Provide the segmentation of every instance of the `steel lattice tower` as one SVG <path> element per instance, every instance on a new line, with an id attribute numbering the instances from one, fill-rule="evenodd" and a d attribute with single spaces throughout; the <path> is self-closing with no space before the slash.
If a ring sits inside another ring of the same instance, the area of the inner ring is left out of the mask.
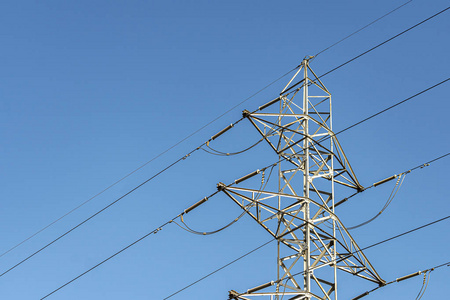
<path id="1" fill-rule="evenodd" d="M 359 183 L 332 129 L 331 94 L 318 77 L 309 66 L 309 58 L 305 58 L 292 78 L 278 97 L 251 113 L 245 110 L 244 115 L 253 125 L 279 157 L 278 170 L 278 190 L 271 191 L 262 186 L 258 189 L 232 186 L 226 186 L 220 183 L 217 187 L 226 194 L 278 241 L 277 260 L 277 279 L 243 292 L 230 291 L 230 299 L 261 299 L 261 297 L 272 300 L 289 299 L 337 299 L 337 271 L 341 270 L 381 285 L 385 284 L 335 213 L 335 184 L 359 191 L 364 189 Z M 295 83 L 297 77 L 303 77 Z"/>

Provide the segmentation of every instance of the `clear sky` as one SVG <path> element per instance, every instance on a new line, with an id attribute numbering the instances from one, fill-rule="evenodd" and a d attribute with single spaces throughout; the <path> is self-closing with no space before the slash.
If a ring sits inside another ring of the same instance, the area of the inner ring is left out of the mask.
<path id="1" fill-rule="evenodd" d="M 405 2 L 397 0 L 391 1 L 175 1 L 1 1 L 0 6 L 0 129 L 1 233 L 0 253 L 4 252 L 226 111 L 300 63 L 303 57 L 316 53 Z M 218 181 L 228 183 L 277 159 L 262 142 L 250 151 L 231 157 L 218 157 L 199 151 L 7 274 L 0 278 L 0 299 L 38 299 L 176 215 L 192 204 L 215 191 Z M 228 229 L 212 236 L 192 235 L 171 224 L 48 298 L 55 299 L 161 299 L 270 239 L 269 235 L 247 216 Z M 441 15 L 325 77 L 323 81 L 332 94 L 334 129 L 339 130 L 449 77 L 449 40 L 450 16 L 448 11 Z M 449 87 L 448 82 L 339 136 L 340 141 L 360 181 L 364 186 L 411 168 L 450 151 L 448 135 Z M 359 245 L 363 247 L 448 215 L 450 210 L 447 192 L 449 157 L 408 175 L 390 207 L 376 221 L 352 232 Z M 277 96 L 286 82 L 286 77 L 40 234 L 0 258 L 1 273 L 205 141 L 219 130 L 240 118 L 242 109 L 254 109 Z M 367 256 L 378 272 L 386 281 L 449 261 L 449 220 L 365 251 Z M 414 0 L 403 8 L 317 57 L 310 65 L 320 75 L 448 6 L 448 0 Z M 179 294 L 171 299 L 227 299 L 229 289 L 240 291 L 276 279 L 276 244 L 266 247 Z M 219 228 L 239 215 L 240 209 L 224 195 L 218 195 L 187 216 L 186 222 L 202 232 Z M 353 198 L 337 212 L 346 226 L 351 226 L 369 219 L 381 209 L 393 186 L 392 182 Z M 218 149 L 228 152 L 244 149 L 260 138 L 248 121 L 243 121 L 214 144 Z M 365 299 L 414 299 L 423 283 L 421 276 L 379 290 Z M 424 299 L 441 299 L 446 295 L 450 268 L 442 268 L 432 273 Z M 338 282 L 340 299 L 348 299 L 376 286 L 360 279 L 343 276 Z"/>

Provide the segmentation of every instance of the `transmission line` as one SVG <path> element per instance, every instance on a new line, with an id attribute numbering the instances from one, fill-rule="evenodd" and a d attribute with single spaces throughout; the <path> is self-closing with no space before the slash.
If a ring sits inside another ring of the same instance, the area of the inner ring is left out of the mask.
<path id="1" fill-rule="evenodd" d="M 347 227 L 347 230 L 351 230 L 359 228 L 366 225 L 370 223 L 380 216 L 388 207 L 389 206 L 399 190 L 405 178 L 406 174 L 401 174 L 395 177 L 398 177 L 397 181 L 391 193 L 388 198 L 388 199 L 382 209 L 374 216 L 368 220 L 356 225 L 349 227 Z"/>
<path id="2" fill-rule="evenodd" d="M 357 30 L 331 45 L 318 52 L 318 53 L 313 56 L 316 57 L 322 53 L 337 45 L 342 42 L 354 35 L 365 29 L 375 23 L 394 12 L 413 1 L 411 0 L 410 0 L 392 10 L 380 17 L 371 22 Z"/>
<path id="3" fill-rule="evenodd" d="M 175 217 L 166 222 L 152 231 L 141 237 L 135 241 L 102 261 L 89 269 L 70 281 L 65 284 L 44 297 L 43 299 L 49 296 L 60 289 L 81 277 L 111 259 L 139 242 L 143 240 L 152 234 L 155 234 L 162 230 L 162 228 L 171 223 L 174 223 L 181 227 L 181 226 L 174 221 L 179 217 L 184 224 L 183 215 L 186 214 L 199 206 L 204 203 L 212 197 L 219 193 L 219 189 L 213 193 L 199 201 L 194 204 Z M 228 187 L 243 181 L 256 174 L 269 168 L 272 168 L 280 162 L 276 162 L 248 175 L 236 180 L 232 183 L 226 186 Z M 212 232 L 206 233 L 200 233 L 205 235 L 210 234 L 216 233 L 225 229 L 232 225 L 236 221 L 234 221 L 229 224 L 225 226 L 218 230 Z M 193 230 L 189 230 L 193 233 L 198 233 Z"/>
<path id="4" fill-rule="evenodd" d="M 349 256 L 355 254 L 359 252 L 379 245 L 385 243 L 416 231 L 446 220 L 450 218 L 450 214 L 449 216 L 442 218 L 426 224 L 402 233 L 386 239 L 371 245 L 367 246 L 366 247 L 348 254 Z M 179 290 L 163 299 L 166 300 L 174 296 L 184 290 L 209 277 L 214 274 L 228 266 L 236 262 L 250 254 L 276 240 L 276 238 L 274 238 L 269 241 L 263 244 L 241 256 L 233 261 L 212 272 L 198 280 Z M 290 275 L 293 276 L 299 275 L 304 273 L 304 271 L 298 273 Z"/>
<path id="5" fill-rule="evenodd" d="M 323 77 L 336 70 L 340 68 L 366 54 L 389 42 L 398 37 L 420 25 L 428 21 L 450 9 L 450 6 L 446 8 L 433 15 L 414 25 L 394 36 L 373 47 L 357 56 L 340 65 L 329 71 L 321 75 L 319 78 Z"/>
<path id="6" fill-rule="evenodd" d="M 174 223 L 181 227 L 181 226 L 174 221 L 180 217 L 182 220 L 182 216 L 205 202 L 219 192 L 216 192 L 205 198 L 199 201 L 180 214 L 165 223 L 156 229 L 150 232 L 117 252 L 94 266 L 76 277 L 45 296 L 43 299 L 47 297 L 66 286 L 88 273 L 114 257 L 151 235 L 159 232 L 165 226 L 171 223 Z M 166 298 L 167 299 L 214 274 L 241 259 L 262 248 L 277 239 L 272 239 L 227 264 L 203 277 Z M 449 217 L 444 218 L 409 231 L 406 233 L 401 234 L 387 240 L 377 243 L 376 245 L 412 232 L 444 220 Z M 228 227 L 242 217 L 242 215 L 229 224 L 218 230 L 209 233 L 192 230 L 187 230 L 192 233 L 204 235 L 216 233 Z M 448 153 L 430 161 L 430 162 L 434 162 L 447 156 L 450 155 L 450 153 Z M 280 162 L 277 162 L 260 170 L 264 171 L 269 168 L 274 169 L 272 168 Z M 372 245 L 360 250 L 361 251 L 372 247 L 375 245 Z M 421 165 L 422 166 L 429 165 L 429 162 Z M 265 186 L 262 182 L 261 189 Z M 409 172 L 418 168 L 416 167 L 409 171 Z M 357 251 L 350 255 L 357 253 Z M 298 275 L 299 274 L 295 274 L 291 276 Z M 238 180 L 235 181 L 237 184 Z M 265 182 L 267 183 L 269 179 Z"/>
<path id="7" fill-rule="evenodd" d="M 259 90 L 226 111 L 215 118 L 198 129 L 168 148 L 126 175 L 104 189 L 87 200 L 75 207 L 58 218 L 34 233 L 15 245 L 4 252 L 0 254 L 0 258 L 26 242 L 50 227 L 64 218 L 77 210 L 105 192 L 121 182 L 147 165 L 158 158 L 204 129 L 244 103 L 257 95 L 289 74 L 297 68 L 296 67 L 268 84 Z M 206 143 L 203 144 L 198 147 L 204 150 L 202 146 L 206 145 Z M 156 175 L 158 175 L 163 172 L 161 172 Z"/>
<path id="8" fill-rule="evenodd" d="M 411 169 L 405 171 L 397 175 L 394 175 L 390 177 L 377 182 L 370 186 L 363 189 L 363 190 L 355 192 L 355 193 L 348 197 L 347 197 L 340 201 L 335 204 L 335 208 L 336 207 L 346 202 L 351 198 L 356 195 L 371 188 L 375 187 L 380 184 L 384 183 L 402 175 L 407 174 L 420 168 L 421 169 L 428 166 L 432 163 L 439 160 L 444 158 L 450 155 L 450 152 L 449 152 L 445 154 L 429 161 L 425 163 L 419 165 Z"/>
<path id="9" fill-rule="evenodd" d="M 395 283 L 400 282 L 404 280 L 412 278 L 421 274 L 424 274 L 424 279 L 422 287 L 417 296 L 416 299 L 417 300 L 421 299 L 425 292 L 426 288 L 428 284 L 430 273 L 435 270 L 441 268 L 445 266 L 450 266 L 450 261 L 447 262 L 425 270 L 419 271 L 415 273 L 409 274 L 396 279 L 381 286 L 379 286 L 356 297 L 351 299 L 354 300 L 361 299 L 361 298 L 366 296 L 378 289 L 385 287 L 388 285 Z M 428 279 L 425 278 L 428 273 Z"/>
<path id="10" fill-rule="evenodd" d="M 450 78 L 448 78 L 428 88 L 417 93 L 412 96 L 405 99 L 383 110 L 379 111 L 379 112 L 368 117 L 356 123 L 337 132 L 335 135 L 339 134 L 348 130 L 368 120 L 393 108 L 410 100 L 421 94 L 426 92 L 450 80 Z"/>
<path id="11" fill-rule="evenodd" d="M 213 140 L 230 129 L 236 124 L 243 120 L 243 118 L 241 118 L 210 138 L 207 142 L 204 143 L 176 161 L 134 188 L 103 208 L 84 220 L 41 248 L 0 274 L 0 278 L 1 277 L 8 273 L 48 247 L 56 242 L 93 218 L 109 208 L 118 202 L 158 176 L 179 162 L 187 158 L 192 154 L 200 149 L 204 145 L 208 144 L 212 140 Z M 388 108 L 381 111 L 340 131 L 334 134 L 334 136 L 343 132 L 358 125 L 395 107 L 399 104 L 403 103 L 413 98 L 442 84 L 450 79 L 450 78 L 443 81 L 412 96 L 393 105 Z M 326 137 L 329 138 L 330 136 Z"/>
<path id="12" fill-rule="evenodd" d="M 166 226 L 172 222 L 181 215 L 177 215 L 177 216 L 170 220 L 165 223 L 154 230 L 148 233 L 132 243 L 125 247 L 120 250 L 89 269 L 76 277 L 45 296 L 40 299 L 44 299 L 61 289 L 68 285 L 79 278 L 83 276 L 94 269 L 126 250 L 141 241 L 146 238 L 152 234 L 155 234 L 159 232 L 162 228 Z"/>
<path id="13" fill-rule="evenodd" d="M 254 97 L 286 76 L 299 67 L 296 67 L 273 81 L 226 111 L 215 118 L 173 145 L 160 153 L 151 159 L 129 173 L 112 184 L 90 198 L 69 211 L 23 240 L 7 250 L 0 254 L 0 258 L 42 232 L 53 225 L 72 213 L 113 187 L 149 164 L 180 144 L 193 136 L 241 105 Z M 402 5 L 361 28 L 337 42 L 317 53 L 316 56 L 322 53 L 338 44 L 371 25 L 407 4 L 413 0 L 410 0 Z M 388 42 L 398 36 L 398 35 L 365 52 L 320 76 L 320 78 L 332 72 L 358 58 L 366 54 L 376 48 Z M 419 25 L 441 13 L 441 12 L 419 23 L 405 31 L 405 32 Z"/>
<path id="14" fill-rule="evenodd" d="M 95 217 L 109 208 L 124 198 L 140 188 L 155 178 L 159 175 L 173 166 L 179 162 L 185 159 L 190 156 L 194 152 L 199 150 L 200 146 L 190 152 L 186 155 L 180 158 L 168 166 L 151 177 L 137 186 L 126 193 L 98 211 L 87 218 L 61 235 L 56 238 L 27 257 L 14 265 L 7 270 L 0 274 L 0 278 L 1 277 L 8 273 L 36 255 L 65 236 Z"/>
<path id="15" fill-rule="evenodd" d="M 414 25 L 394 36 L 382 42 L 360 54 L 352 58 L 332 69 L 321 75 L 317 77 L 319 79 L 331 73 L 361 57 L 367 54 L 381 46 L 393 40 L 398 37 L 415 28 L 430 20 L 439 15 L 450 9 L 450 6 L 446 8 L 433 15 Z M 288 88 L 284 91 L 286 92 L 292 89 L 302 83 L 302 81 L 299 81 Z"/>

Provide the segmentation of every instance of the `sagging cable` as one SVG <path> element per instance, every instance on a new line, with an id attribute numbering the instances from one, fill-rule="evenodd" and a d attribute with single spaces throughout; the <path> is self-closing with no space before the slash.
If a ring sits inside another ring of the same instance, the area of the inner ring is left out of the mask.
<path id="1" fill-rule="evenodd" d="M 207 143 L 203 144 L 210 149 L 208 150 L 207 150 L 202 147 L 200 149 L 210 154 L 220 156 L 231 156 L 241 154 L 249 150 L 250 150 L 256 146 L 269 136 L 275 131 L 274 128 L 270 128 L 267 133 L 265 133 L 263 137 L 255 143 L 248 147 L 242 150 L 235 152 L 225 152 L 217 150 L 213 148 L 209 145 L 209 140 Z M 247 113 L 250 114 L 250 112 Z"/>
<path id="2" fill-rule="evenodd" d="M 348 197 L 345 198 L 336 203 L 335 206 L 336 207 L 344 203 L 350 199 L 351 198 L 364 191 L 373 187 L 376 187 L 380 185 L 390 181 L 402 175 L 403 173 L 399 175 L 396 174 L 387 178 L 374 183 L 370 186 L 366 188 L 364 188 L 364 187 Z M 410 171 L 406 172 L 404 173 L 407 173 L 412 172 Z"/>
<path id="3" fill-rule="evenodd" d="M 172 222 L 187 232 L 199 235 L 211 235 L 219 232 L 226 229 L 241 219 L 247 211 L 245 211 L 242 213 L 236 218 L 226 225 L 218 229 L 213 231 L 203 232 L 195 230 L 190 227 L 186 224 L 184 220 L 183 215 L 180 216 L 180 221 L 183 223 L 184 227 L 175 221 Z"/>
<path id="4" fill-rule="evenodd" d="M 401 175 L 410 173 L 418 169 L 422 169 L 426 167 L 430 166 L 430 164 L 436 161 L 444 158 L 448 156 L 450 156 L 450 152 L 436 158 L 432 160 L 417 166 L 411 169 L 401 173 L 398 175 L 394 175 L 392 176 L 375 183 L 370 186 L 359 191 L 358 191 L 350 196 L 343 199 L 336 203 L 335 206 L 336 207 L 344 203 L 361 192 L 362 192 L 373 187 L 376 187 L 387 182 L 396 178 Z"/>
<path id="5" fill-rule="evenodd" d="M 216 230 L 208 232 L 203 232 L 197 231 L 191 228 L 185 223 L 184 218 L 183 216 L 198 207 L 203 204 L 207 201 L 212 197 L 218 193 L 218 191 L 214 192 L 214 193 L 207 197 L 205 197 L 183 211 L 179 216 L 180 220 L 184 225 L 184 226 L 181 225 L 176 222 L 175 219 L 171 220 L 170 223 L 174 223 L 182 229 L 194 234 L 203 235 L 210 235 L 221 231 L 227 228 L 232 225 L 240 219 L 245 213 L 245 212 L 228 224 Z"/>
<path id="6" fill-rule="evenodd" d="M 235 152 L 224 152 L 214 149 L 207 144 L 206 145 L 211 151 L 201 148 L 204 151 L 210 154 L 220 156 L 231 156 L 241 154 L 249 150 L 250 150 L 256 146 L 264 140 L 264 138 L 261 138 L 260 140 L 248 147 L 242 150 Z"/>
<path id="7" fill-rule="evenodd" d="M 257 200 L 260 196 L 262 191 L 265 187 L 270 179 L 273 169 L 279 162 L 277 162 L 261 169 L 253 172 L 234 181 L 236 182 L 227 185 L 220 183 L 217 185 L 218 191 L 217 191 L 209 196 L 202 199 L 183 211 L 184 212 L 179 215 L 181 223 L 185 226 L 180 225 L 174 220 L 170 221 L 184 230 L 191 233 L 199 235 L 211 235 L 219 232 L 229 227 L 241 219 L 253 206 L 253 204 L 247 205 L 243 212 L 236 218 L 226 225 L 216 230 L 212 231 L 201 231 L 195 230 L 188 226 L 184 220 L 184 215 L 188 213 L 203 204 L 220 191 L 228 187 L 243 181 L 260 173 L 262 173 L 261 186 L 255 198 Z M 270 167 L 270 171 L 267 180 L 265 180 L 265 171 Z"/>
<path id="8" fill-rule="evenodd" d="M 431 273 L 432 270 L 433 272 L 433 269 L 429 270 L 431 271 L 424 272 L 424 274 L 422 286 L 417 296 L 416 295 L 416 300 L 420 300 L 423 296 L 424 295 L 428 285 Z"/>
<path id="9" fill-rule="evenodd" d="M 400 188 L 406 176 L 406 173 L 403 173 L 399 175 L 395 175 L 388 178 L 379 182 L 378 181 L 378 185 L 383 184 L 381 183 L 387 182 L 395 178 L 398 178 L 394 187 L 384 206 L 383 207 L 375 216 L 368 220 L 364 222 L 357 225 L 351 227 L 347 227 L 348 230 L 350 230 L 358 228 L 368 224 L 373 221 L 377 218 L 385 211 L 392 201 L 396 195 Z M 375 184 L 372 186 L 376 186 Z"/>

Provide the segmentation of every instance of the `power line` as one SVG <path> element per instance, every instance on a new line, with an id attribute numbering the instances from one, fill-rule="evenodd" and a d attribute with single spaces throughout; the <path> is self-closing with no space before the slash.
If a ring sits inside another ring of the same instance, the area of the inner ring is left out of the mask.
<path id="1" fill-rule="evenodd" d="M 430 20 L 444 12 L 450 9 L 450 6 L 446 8 L 426 19 L 412 26 L 396 35 L 392 37 L 373 47 L 357 56 L 338 66 L 331 70 L 321 75 L 320 78 L 325 76 L 334 71 L 359 58 L 364 55 L 391 41 L 396 38 L 413 29 Z"/>
<path id="2" fill-rule="evenodd" d="M 76 277 L 45 296 L 40 299 L 44 299 L 61 289 L 68 285 L 79 278 L 83 276 L 94 269 L 126 250 L 141 241 L 146 238 L 150 235 L 152 234 L 156 234 L 158 232 L 164 227 L 169 224 L 181 215 L 177 215 L 177 216 L 170 220 L 165 223 L 154 230 L 148 233 L 132 243 L 125 247 L 120 250 L 89 269 Z"/>
<path id="3" fill-rule="evenodd" d="M 423 164 L 417 166 L 413 168 L 408 171 L 406 171 L 403 173 L 413 171 L 419 168 L 422 168 L 427 166 L 436 161 L 444 158 L 450 155 L 450 151 L 449 153 L 447 153 L 434 159 L 427 162 Z"/>
<path id="4" fill-rule="evenodd" d="M 175 220 L 180 217 L 185 213 L 181 213 L 175 217 L 165 223 L 161 226 L 145 235 L 117 252 L 94 266 L 76 277 L 45 296 L 43 299 L 47 297 L 71 283 L 88 273 L 119 254 L 151 235 L 153 233 L 157 233 L 165 226 L 172 222 L 176 224 Z M 265 243 L 227 264 L 216 270 L 208 274 L 191 284 L 164 299 L 167 299 L 182 291 L 214 274 L 241 259 L 262 248 L 277 239 L 271 239 Z M 433 162 L 443 158 L 450 154 L 448 153 L 430 161 Z M 418 228 L 420 229 L 443 220 L 442 219 Z M 280 162 L 278 162 L 261 169 L 264 170 L 274 166 Z M 193 208 L 199 206 L 196 204 L 206 202 L 202 200 L 190 207 Z M 218 192 L 216 192 L 205 198 L 206 199 L 213 196 Z M 374 245 L 361 249 L 360 251 L 367 249 Z M 390 239 L 393 239 L 405 234 L 401 234 Z M 406 233 L 410 233 L 419 229 L 415 229 Z M 183 211 L 187 213 L 187 210 Z M 357 253 L 357 251 L 351 254 Z M 421 166 L 428 164 L 426 163 Z M 379 242 L 384 243 L 385 241 Z"/>
<path id="5" fill-rule="evenodd" d="M 380 43 L 373 47 L 341 64 L 336 67 L 317 77 L 319 79 L 331 73 L 361 57 L 367 54 L 381 46 L 393 40 L 398 37 L 415 28 L 430 20 L 439 15 L 450 9 L 450 6 L 446 8 L 433 15 L 414 25 L 394 36 Z M 299 81 L 288 88 L 284 91 L 286 92 L 292 89 L 302 83 L 302 81 Z"/>
<path id="6" fill-rule="evenodd" d="M 347 255 L 352 255 L 359 252 L 379 245 L 400 237 L 411 233 L 424 228 L 443 221 L 450 218 L 450 215 L 448 216 L 437 220 L 415 228 L 392 237 L 368 246 L 357 251 L 355 251 Z M 243 258 L 259 249 L 268 244 L 276 239 L 275 238 L 262 245 L 250 251 L 231 262 L 216 270 L 212 272 L 198 280 L 179 290 L 165 298 L 162 300 L 166 300 L 170 298 L 184 290 L 205 279 L 216 273 L 221 270 L 230 265 Z M 292 275 L 290 276 L 294 276 L 299 275 L 304 273 L 304 271 Z"/>
<path id="7" fill-rule="evenodd" d="M 385 204 L 381 210 L 374 216 L 368 220 L 353 226 L 349 227 L 347 227 L 347 230 L 351 230 L 359 228 L 366 225 L 370 223 L 380 216 L 388 207 L 389 206 L 399 190 L 405 178 L 406 174 L 400 174 L 394 187 Z"/>
<path id="8" fill-rule="evenodd" d="M 69 211 L 23 240 L 1 254 L 0 253 L 0 258 L 42 232 L 72 213 L 113 187 L 155 160 L 204 129 L 241 105 L 257 95 L 283 78 L 299 67 L 296 67 L 268 84 L 256 92 L 229 109 L 187 136 L 154 157 L 118 180 L 95 195 Z M 361 28 L 337 42 L 317 53 L 316 56 L 322 53 L 338 44 L 373 24 L 378 21 L 412 1 L 410 0 L 402 5 Z M 319 77 L 322 77 L 348 63 L 373 50 L 373 48 L 348 61 L 336 68 Z M 416 25 L 414 27 L 428 20 L 428 19 Z M 389 40 L 383 43 L 387 43 Z M 380 45 L 376 46 L 377 47 L 382 46 Z M 413 29 L 411 28 L 407 30 Z"/>
<path id="9" fill-rule="evenodd" d="M 360 191 L 358 191 L 350 196 L 343 199 L 335 204 L 334 207 L 336 207 L 346 202 L 351 198 L 359 194 L 360 193 L 377 186 L 382 183 L 389 181 L 395 178 L 395 175 L 388 178 L 382 180 L 371 185 L 371 186 L 367 187 Z M 432 163 L 439 160 L 444 158 L 450 155 L 450 152 L 447 153 L 436 158 L 419 165 L 413 168 L 398 174 L 398 176 L 405 174 L 410 173 L 420 168 L 422 169 L 423 168 L 428 166 Z"/>
<path id="10" fill-rule="evenodd" d="M 273 81 L 234 106 L 228 110 L 218 116 L 198 129 L 168 148 L 126 175 L 104 189 L 87 200 L 83 202 L 63 215 L 42 228 L 15 245 L 4 252 L 0 254 L 0 258 L 42 232 L 72 213 L 113 187 L 118 184 L 150 163 L 160 157 L 180 144 L 193 136 L 204 129 L 224 116 L 244 103 L 257 95 L 286 76 L 297 68 L 294 68 L 288 72 Z M 205 144 L 203 144 L 199 147 L 201 147 Z"/>
<path id="11" fill-rule="evenodd" d="M 164 300 L 168 299 L 184 290 L 214 274 L 222 269 L 239 260 L 261 248 L 274 241 L 276 239 L 272 239 L 251 251 L 245 254 L 237 259 L 226 265 L 212 272 L 191 284 L 181 289 L 165 298 Z M 399 237 L 403 235 L 411 233 L 415 231 L 434 224 L 442 221 L 450 217 L 450 215 L 446 217 L 422 226 L 391 238 L 370 246 L 368 246 L 360 250 L 361 251 L 365 250 L 388 241 Z M 428 166 L 432 163 L 439 160 L 444 158 L 450 155 L 450 152 L 440 156 L 425 163 L 419 165 L 409 170 L 402 172 L 401 174 L 409 173 L 419 168 L 422 168 Z M 341 201 L 342 203 L 346 201 L 360 192 L 356 192 L 356 193 L 346 198 Z M 377 185 L 373 185 L 368 188 L 375 187 Z M 358 252 L 358 251 L 351 253 L 354 254 Z M 291 276 L 299 275 L 300 274 L 295 274 Z M 366 190 L 369 188 L 364 189 Z"/>
<path id="12" fill-rule="evenodd" d="M 59 240 L 73 231 L 87 222 L 107 209 L 118 202 L 122 199 L 138 189 L 155 178 L 159 175 L 167 170 L 179 162 L 185 159 L 213 139 L 212 137 L 209 141 L 204 143 L 170 165 L 134 188 L 111 203 L 95 213 L 86 219 L 70 229 L 33 253 L 16 264 L 0 274 L 0 278 L 17 267 Z M 387 111 L 395 107 L 399 104 L 411 99 L 421 94 L 434 88 L 447 81 L 447 80 L 443 81 L 412 96 L 393 105 L 388 108 L 381 111 L 369 117 L 334 134 L 335 136 L 366 121 Z M 221 133 L 225 132 L 226 127 L 225 129 L 214 136 L 217 136 Z M 244 118 L 242 118 L 233 124 L 238 123 Z M 232 128 L 232 124 L 226 128 Z M 322 139 L 322 141 L 326 139 Z"/>
<path id="13" fill-rule="evenodd" d="M 417 93 L 412 96 L 405 99 L 393 105 L 374 114 L 356 123 L 337 132 L 335 135 L 339 134 L 348 130 L 362 123 L 391 109 L 412 99 L 419 95 L 428 91 L 450 80 L 450 78 L 448 78 L 428 88 Z"/>
<path id="14" fill-rule="evenodd" d="M 446 266 L 450 266 L 450 261 L 447 262 L 425 270 L 419 271 L 418 272 L 406 275 L 391 281 L 381 286 L 379 286 L 369 291 L 367 291 L 355 297 L 351 299 L 354 300 L 360 299 L 379 289 L 387 286 L 388 285 L 412 278 L 418 275 L 422 274 L 426 275 L 428 272 L 428 276 L 433 271 L 442 267 Z M 421 298 L 423 295 L 426 289 L 425 282 L 425 275 L 424 277 L 424 282 L 422 288 L 419 293 L 419 294 L 416 298 L 416 300 Z M 428 279 L 426 283 L 427 285 L 428 283 Z M 425 290 L 422 289 L 425 287 Z"/>
<path id="15" fill-rule="evenodd" d="M 374 187 L 375 187 L 380 184 L 391 180 L 392 179 L 396 178 L 395 175 L 390 177 L 376 183 L 368 187 L 363 189 L 362 191 L 358 191 L 351 195 L 336 203 L 335 206 L 336 207 L 346 202 L 351 198 L 362 192 Z M 410 173 L 420 168 L 421 169 L 428 166 L 432 163 L 439 160 L 444 158 L 450 155 L 450 152 L 447 153 L 436 158 L 419 165 L 411 169 L 405 171 L 397 175 L 398 176 L 405 174 Z"/>
<path id="16" fill-rule="evenodd" d="M 204 198 L 188 208 L 178 215 L 152 231 L 141 237 L 132 243 L 118 251 L 112 255 L 102 261 L 81 274 L 57 289 L 42 298 L 43 299 L 47 297 L 74 281 L 88 273 L 109 260 L 114 257 L 146 238 L 152 234 L 155 234 L 162 230 L 162 228 L 171 223 L 174 223 L 178 225 L 175 221 L 177 218 L 181 218 L 182 222 L 184 223 L 183 219 L 183 215 L 194 209 L 205 202 L 210 198 L 219 193 L 219 189 L 217 191 Z M 272 168 L 280 162 L 276 162 L 261 169 L 262 172 L 269 168 Z M 216 231 L 216 233 L 230 226 L 233 222 Z M 231 186 L 238 183 L 238 180 L 234 180 L 236 181 L 226 186 Z M 241 180 L 245 180 L 242 177 Z M 215 233 L 214 231 L 210 234 Z M 247 175 L 243 177 L 248 177 Z"/>
<path id="17" fill-rule="evenodd" d="M 413 1 L 411 0 L 408 1 L 392 10 L 380 17 L 350 34 L 338 41 L 324 49 L 320 51 L 316 54 L 313 56 L 315 57 L 335 46 L 349 38 L 354 35 L 365 29 L 375 23 L 394 12 Z"/>
<path id="18" fill-rule="evenodd" d="M 45 249 L 59 240 L 70 233 L 90 220 L 109 208 L 124 198 L 143 186 L 152 180 L 159 175 L 187 157 L 199 149 L 199 147 L 190 152 L 186 155 L 180 158 L 148 179 L 140 184 L 112 202 L 84 220 L 61 235 L 36 251 L 7 270 L 0 274 L 0 278 L 1 277 L 8 273 L 17 267 Z"/>

